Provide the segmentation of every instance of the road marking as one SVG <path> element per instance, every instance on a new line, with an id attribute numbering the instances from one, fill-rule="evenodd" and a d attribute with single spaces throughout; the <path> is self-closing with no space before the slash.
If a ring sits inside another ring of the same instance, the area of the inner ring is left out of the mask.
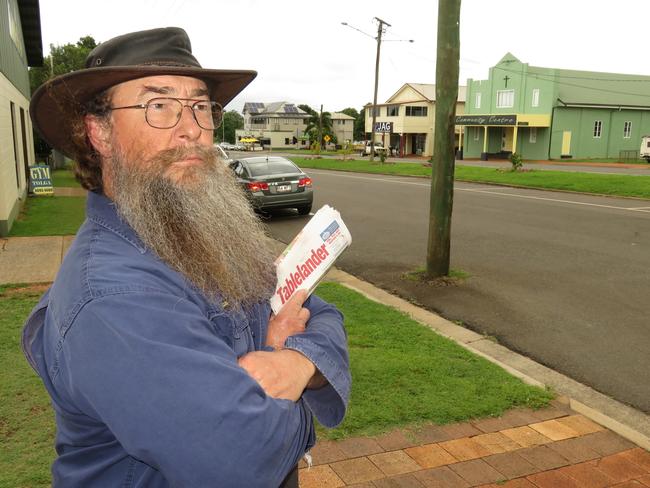
<path id="1" fill-rule="evenodd" d="M 501 187 L 497 190 L 485 189 L 486 190 L 466 188 L 456 186 L 454 190 L 476 193 L 480 193 L 527 199 L 553 202 L 612 209 L 646 213 L 650 213 L 650 207 L 625 207 L 574 201 L 544 197 L 506 193 L 503 191 L 522 190 L 527 190 L 522 188 L 506 187 Z M 430 183 L 425 183 L 404 181 L 397 179 L 378 178 L 359 176 L 346 174 L 339 172 L 337 174 L 343 177 L 357 179 L 392 183 L 396 183 L 426 187 L 430 188 Z M 333 173 L 330 171 L 321 172 L 310 170 L 311 173 L 326 175 Z M 530 190 L 537 191 L 546 191 L 531 188 Z"/>

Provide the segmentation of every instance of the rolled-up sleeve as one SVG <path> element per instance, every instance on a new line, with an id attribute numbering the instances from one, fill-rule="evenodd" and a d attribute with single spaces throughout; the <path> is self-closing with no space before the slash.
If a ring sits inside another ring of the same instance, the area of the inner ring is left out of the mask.
<path id="1" fill-rule="evenodd" d="M 277 486 L 313 442 L 314 434 L 310 410 L 303 399 L 296 403 L 267 396 L 259 385 L 238 365 L 235 353 L 215 332 L 215 326 L 193 302 L 164 294 L 147 292 L 110 295 L 94 299 L 81 309 L 65 336 L 55 378 L 69 397 L 70 403 L 87 415 L 104 423 L 128 454 L 160 471 L 172 486 L 232 486 L 236 487 Z M 321 322 L 329 324 L 333 319 L 319 319 L 316 311 L 315 316 L 321 334 L 330 333 Z"/>
<path id="2" fill-rule="evenodd" d="M 327 427 L 336 427 L 344 418 L 349 398 L 351 383 L 347 337 L 343 322 L 343 316 L 334 306 L 325 302 L 317 296 L 313 295 L 303 304 L 311 313 L 305 332 L 287 338 L 284 347 L 298 351 L 310 359 L 323 376 L 327 379 L 328 383 L 325 387 L 319 389 L 305 390 L 303 398 L 321 424 Z"/>

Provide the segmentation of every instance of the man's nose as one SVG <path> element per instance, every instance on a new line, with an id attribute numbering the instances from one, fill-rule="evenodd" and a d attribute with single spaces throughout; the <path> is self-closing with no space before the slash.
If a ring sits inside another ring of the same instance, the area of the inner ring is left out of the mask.
<path id="1" fill-rule="evenodd" d="M 177 125 L 177 131 L 180 137 L 191 139 L 195 139 L 199 137 L 202 130 L 195 118 L 192 106 L 185 103 L 182 108 L 179 121 Z"/>

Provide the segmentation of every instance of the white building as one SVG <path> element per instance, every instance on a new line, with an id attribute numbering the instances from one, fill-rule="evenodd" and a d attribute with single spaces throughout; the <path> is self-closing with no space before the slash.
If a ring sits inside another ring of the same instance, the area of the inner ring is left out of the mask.
<path id="1" fill-rule="evenodd" d="M 282 102 L 267 103 L 255 102 L 246 102 L 243 109 L 244 128 L 236 130 L 236 139 L 238 143 L 241 139 L 256 138 L 261 146 L 277 148 L 291 148 L 307 146 L 308 142 L 304 140 L 303 136 L 310 115 L 292 103 Z"/>
<path id="2" fill-rule="evenodd" d="M 34 144 L 31 121 L 29 117 L 30 88 L 28 70 L 28 66 L 39 66 L 43 63 L 39 5 L 38 0 L 0 0 L 0 236 L 7 235 L 27 196 L 29 177 L 29 166 L 35 164 Z"/>
<path id="3" fill-rule="evenodd" d="M 355 119 L 347 114 L 337 112 L 331 113 L 332 127 L 333 131 L 339 145 L 343 145 L 347 142 L 353 142 L 354 123 Z"/>

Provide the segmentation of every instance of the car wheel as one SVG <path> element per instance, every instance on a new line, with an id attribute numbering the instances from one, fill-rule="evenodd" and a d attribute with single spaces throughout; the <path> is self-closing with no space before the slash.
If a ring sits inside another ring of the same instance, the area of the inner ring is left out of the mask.
<path id="1" fill-rule="evenodd" d="M 310 204 L 311 205 L 300 206 L 302 207 L 297 207 L 298 213 L 301 215 L 306 215 L 310 213 L 312 209 L 312 205 Z"/>

